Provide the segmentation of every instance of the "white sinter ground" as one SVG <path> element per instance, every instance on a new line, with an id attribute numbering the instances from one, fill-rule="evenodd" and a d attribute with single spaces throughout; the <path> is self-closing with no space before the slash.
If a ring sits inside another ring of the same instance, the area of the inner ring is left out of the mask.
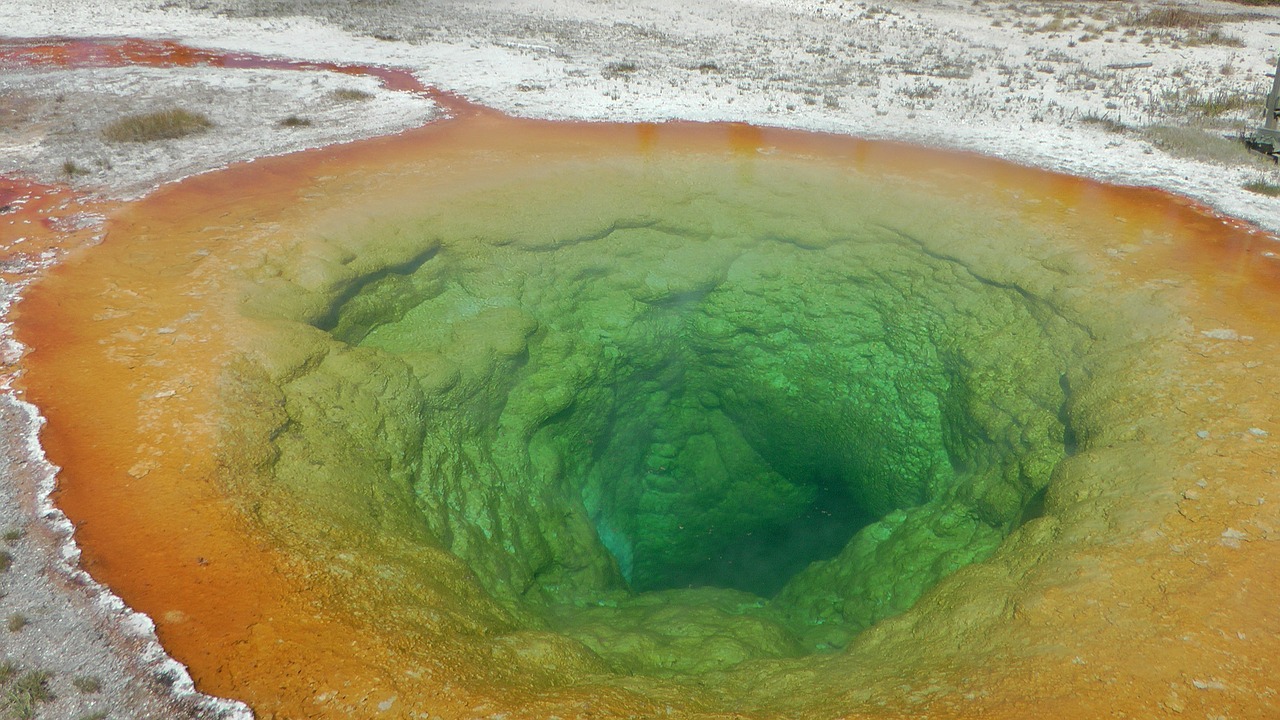
<path id="1" fill-rule="evenodd" d="M 1280 8 L 1219 3 L 1010 2 L 946 0 L 863 2 L 820 0 L 388 0 L 376 3 L 318 0 L 0 0 L 0 39 L 122 37 L 173 39 L 196 47 L 316 61 L 396 66 L 412 70 L 423 82 L 519 116 L 604 120 L 735 120 L 972 150 L 1032 165 L 1119 183 L 1167 188 L 1274 232 L 1280 230 L 1280 199 L 1249 191 L 1246 183 L 1280 184 L 1280 170 L 1222 137 L 1261 123 L 1261 107 L 1280 48 Z M 64 182 L 108 196 L 134 197 L 161 183 L 242 160 L 402 130 L 431 120 L 440 110 L 426 98 L 383 89 L 371 78 L 316 71 L 180 68 L 35 69 L 0 66 L 0 174 Z M 12 545 L 14 568 L 0 576 L 4 614 L 22 613 L 32 623 L 18 632 L 0 631 L 0 655 L 27 669 L 47 669 L 57 700 L 41 708 L 42 717 L 202 718 L 243 709 L 198 701 L 181 669 L 161 659 L 145 618 L 92 611 L 115 603 L 65 561 L 74 555 L 67 527 L 42 521 L 51 474 L 32 439 L 38 422 L 33 410 L 7 391 L 1 397 L 0 530 L 26 530 Z M 124 115 L 171 107 L 203 112 L 216 124 L 208 133 L 151 144 L 106 142 L 100 130 Z M 0 347 L 0 375 L 9 372 L 19 348 Z M 0 317 L 22 288 L 0 285 Z M 73 680 L 98 677 L 103 689 L 84 693 Z M 281 126 L 291 116 L 310 124 Z"/>

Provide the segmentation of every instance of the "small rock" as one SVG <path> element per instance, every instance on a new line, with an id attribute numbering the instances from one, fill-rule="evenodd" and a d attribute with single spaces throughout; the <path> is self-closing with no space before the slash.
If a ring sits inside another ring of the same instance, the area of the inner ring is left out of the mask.
<path id="1" fill-rule="evenodd" d="M 1208 439 L 1210 436 L 1210 432 L 1206 430 L 1200 430 L 1195 433 L 1201 439 Z"/>
<path id="2" fill-rule="evenodd" d="M 1229 527 L 1222 533 L 1220 543 L 1225 546 L 1231 548 L 1239 548 L 1242 540 L 1247 539 L 1247 534 L 1241 531 Z"/>
<path id="3" fill-rule="evenodd" d="M 1235 331 L 1231 329 L 1221 328 L 1201 332 L 1201 334 L 1212 339 L 1236 341 L 1240 339 L 1240 335 Z"/>
<path id="4" fill-rule="evenodd" d="M 1256 427 L 1252 427 L 1248 429 L 1249 433 L 1257 437 L 1265 437 L 1269 435 L 1268 431 Z"/>

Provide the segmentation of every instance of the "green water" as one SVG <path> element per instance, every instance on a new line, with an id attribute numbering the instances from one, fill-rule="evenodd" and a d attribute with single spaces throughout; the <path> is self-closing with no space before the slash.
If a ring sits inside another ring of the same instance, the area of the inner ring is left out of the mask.
<path id="1" fill-rule="evenodd" d="M 1036 286 L 1055 275 L 1004 253 L 1019 242 L 971 208 L 937 208 L 934 219 L 902 188 L 837 169 L 774 162 L 766 174 L 735 160 L 689 159 L 557 165 L 509 182 L 427 198 L 403 215 L 331 230 L 287 265 L 273 295 L 251 300 L 251 311 L 272 316 L 287 306 L 325 352 L 279 376 L 280 411 L 266 473 L 293 505 L 290 529 L 314 544 L 397 545 L 396 554 L 448 551 L 449 575 L 431 569 L 397 578 L 455 598 L 479 591 L 515 626 L 549 629 L 578 641 L 622 672 L 699 673 L 755 659 L 838 649 L 868 625 L 907 608 L 942 577 L 991 554 L 1047 484 L 1065 446 L 1063 373 L 1089 340 Z"/>

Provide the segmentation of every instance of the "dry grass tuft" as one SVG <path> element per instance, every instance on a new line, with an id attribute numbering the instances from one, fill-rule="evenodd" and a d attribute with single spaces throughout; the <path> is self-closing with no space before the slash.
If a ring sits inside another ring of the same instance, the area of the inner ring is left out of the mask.
<path id="1" fill-rule="evenodd" d="M 1251 155 L 1239 142 L 1228 139 L 1218 132 L 1195 127 L 1153 126 L 1146 128 L 1143 132 L 1144 137 L 1154 145 L 1170 155 L 1228 166 L 1252 161 Z"/>
<path id="2" fill-rule="evenodd" d="M 1183 43 L 1189 46 L 1206 45 L 1214 45 L 1230 47 L 1245 47 L 1245 42 L 1238 37 L 1226 34 L 1216 28 L 1212 28 L 1204 31 L 1192 33 L 1183 39 Z"/>
<path id="3" fill-rule="evenodd" d="M 638 66 L 633 62 L 612 62 L 607 64 L 601 72 L 602 76 L 607 79 L 625 78 L 630 76 L 638 70 Z"/>
<path id="4" fill-rule="evenodd" d="M 146 142 L 179 138 L 207 131 L 214 125 L 205 115 L 175 108 L 158 112 L 127 116 L 113 123 L 103 130 L 103 135 L 106 140 L 113 142 Z"/>
<path id="5" fill-rule="evenodd" d="M 919 82 L 912 86 L 901 88 L 898 93 L 914 100 L 924 100 L 937 98 L 941 92 L 942 88 L 940 85 L 929 82 Z"/>
<path id="6" fill-rule="evenodd" d="M 1143 12 L 1135 12 L 1126 17 L 1122 24 L 1130 28 L 1144 28 L 1148 31 L 1143 42 L 1153 41 L 1152 32 L 1173 42 L 1190 46 L 1213 45 L 1242 47 L 1246 44 L 1240 38 L 1221 32 L 1220 23 L 1249 19 L 1249 15 L 1239 14 L 1217 15 L 1178 7 L 1159 7 Z"/>
<path id="7" fill-rule="evenodd" d="M 1179 7 L 1160 7 L 1147 11 L 1130 15 L 1123 23 L 1129 26 L 1171 29 L 1200 30 L 1217 24 L 1221 20 L 1217 16 Z"/>
<path id="8" fill-rule="evenodd" d="M 1209 117 L 1215 117 L 1229 113 L 1248 109 L 1256 104 L 1256 100 L 1244 94 L 1224 91 L 1218 91 L 1198 99 L 1189 104 L 1190 109 L 1196 110 Z"/>
<path id="9" fill-rule="evenodd" d="M 68 177 L 73 177 L 90 174 L 91 171 L 72 160 L 66 160 L 61 167 L 62 173 Z"/>
<path id="10" fill-rule="evenodd" d="M 1166 92 L 1162 98 L 1165 114 L 1179 114 L 1188 113 L 1209 118 L 1217 118 L 1224 115 L 1252 109 L 1259 104 L 1257 98 L 1248 94 L 1233 91 L 1219 90 L 1207 94 L 1201 93 L 1198 88 L 1184 89 Z"/>
<path id="11" fill-rule="evenodd" d="M 1084 124 L 1093 125 L 1100 127 L 1108 132 L 1119 134 L 1127 132 L 1129 128 L 1122 122 L 1116 118 L 1105 115 L 1101 115 L 1094 113 L 1088 113 L 1079 117 L 1079 121 Z"/>
<path id="12" fill-rule="evenodd" d="M 48 686 L 50 673 L 43 671 L 33 671 L 25 674 L 15 680 L 5 693 L 4 703 L 13 715 L 20 720 L 31 720 L 35 715 L 37 707 L 40 703 L 50 702 L 56 698 Z"/>
<path id="13" fill-rule="evenodd" d="M 1244 184 L 1242 189 L 1255 193 L 1271 197 L 1280 197 L 1280 185 L 1265 181 L 1259 180 Z"/>
<path id="14" fill-rule="evenodd" d="M 335 100 L 343 102 L 362 101 L 366 101 L 373 98 L 373 94 L 363 90 L 347 88 L 344 88 L 331 91 L 328 96 Z"/>
<path id="15" fill-rule="evenodd" d="M 78 676 L 72 680 L 73 686 L 82 693 L 89 694 L 99 693 L 103 687 L 102 681 L 97 676 Z"/>

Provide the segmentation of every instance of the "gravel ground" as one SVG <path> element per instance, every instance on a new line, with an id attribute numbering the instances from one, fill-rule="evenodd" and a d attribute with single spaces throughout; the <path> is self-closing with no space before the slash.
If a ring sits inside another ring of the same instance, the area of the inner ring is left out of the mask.
<path id="1" fill-rule="evenodd" d="M 8 131 L 0 142 L 0 174 L 10 173 L 49 182 L 65 182 L 117 196 L 141 195 L 159 183 L 268 154 L 284 153 L 398 131 L 428 122 L 439 113 L 434 103 L 411 93 L 382 90 L 376 79 L 332 72 L 254 69 L 118 67 L 65 70 L 11 70 L 0 76 L 0 126 Z M 125 116 L 179 108 L 205 115 L 214 126 L 206 132 L 161 143 L 107 142 L 101 131 Z M 292 126 L 280 123 L 293 117 Z"/>
<path id="2" fill-rule="evenodd" d="M 437 0 L 7 0 L 0 5 L 0 39 L 52 36 L 173 38 L 194 46 L 320 61 L 382 64 L 412 69 L 422 81 L 511 113 L 551 118 L 735 120 L 926 143 L 1002 156 L 1022 163 L 1123 183 L 1164 187 L 1275 231 L 1280 230 L 1280 200 L 1244 190 L 1249 182 L 1280 183 L 1280 171 L 1242 152 L 1221 136 L 1255 124 L 1280 45 L 1280 7 L 1253 8 L 1206 1 L 1186 5 L 1183 26 L 1162 20 L 1156 4 L 928 0 L 880 5 L 829 0 L 526 0 L 463 2 Z M 136 197 L 156 184 L 258 157 L 398 131 L 435 118 L 440 109 L 417 94 L 384 90 L 371 78 L 314 70 L 257 70 L 211 67 L 35 69 L 0 66 L 0 174 L 68 183 L 108 197 Z M 41 706 L 37 718 L 200 718 L 248 712 L 192 694 L 186 673 L 162 655 L 145 618 L 118 611 L 115 601 L 75 568 L 68 526 L 44 499 L 53 475 L 32 440 L 38 421 L 32 410 L 8 393 L 0 395 L 0 515 L 13 565 L 0 577 L 5 613 L 29 621 L 21 630 L 0 632 L 0 654 L 24 670 L 47 670 L 54 700 Z M 100 130 L 124 115 L 176 106 L 205 113 L 215 126 L 204 134 L 151 144 L 107 143 Z M 338 101 L 338 89 L 365 90 L 368 100 Z M 0 243 L 12 242 L 20 231 L 0 219 Z M 102 686 L 89 693 L 75 686 L 76 678 L 96 678 Z M 3 310 L 21 287 L 6 284 L 0 290 Z M 308 119 L 309 127 L 280 127 L 289 115 Z"/>

